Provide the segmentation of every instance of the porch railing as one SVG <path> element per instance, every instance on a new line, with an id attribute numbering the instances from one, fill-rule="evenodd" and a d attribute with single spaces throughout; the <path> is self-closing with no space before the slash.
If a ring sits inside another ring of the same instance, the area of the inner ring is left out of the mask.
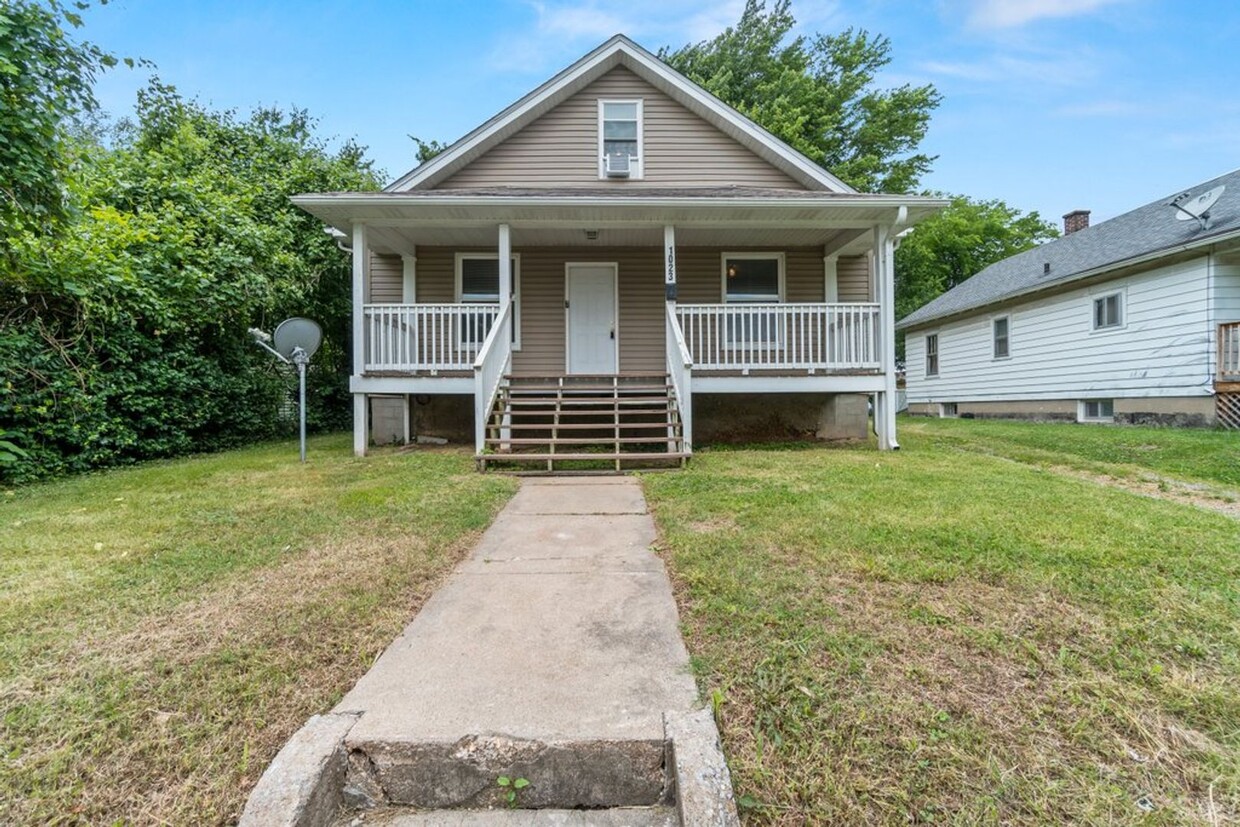
<path id="1" fill-rule="evenodd" d="M 685 453 L 692 453 L 692 383 L 693 359 L 684 338 L 683 332 L 677 319 L 675 307 L 670 303 L 666 305 L 665 336 L 666 364 L 675 396 L 680 417 L 682 449 Z M 669 438 L 673 434 L 669 431 Z"/>
<path id="2" fill-rule="evenodd" d="M 367 372 L 396 371 L 401 372 L 471 370 L 476 356 L 499 315 L 499 306 L 495 304 L 368 304 L 363 307 L 365 355 L 364 367 Z"/>
<path id="3" fill-rule="evenodd" d="M 879 340 L 879 305 L 874 303 L 748 303 L 744 304 L 677 304 L 676 314 L 696 370 L 795 369 L 835 371 L 881 371 Z"/>
<path id="4" fill-rule="evenodd" d="M 503 309 L 492 325 L 473 364 L 475 386 L 474 401 L 476 451 L 480 454 L 484 451 L 487 427 L 503 377 L 511 369 L 513 304 L 509 303 Z"/>
<path id="5" fill-rule="evenodd" d="M 1218 325 L 1218 377 L 1221 381 L 1232 382 L 1240 382 L 1240 322 L 1233 322 Z"/>

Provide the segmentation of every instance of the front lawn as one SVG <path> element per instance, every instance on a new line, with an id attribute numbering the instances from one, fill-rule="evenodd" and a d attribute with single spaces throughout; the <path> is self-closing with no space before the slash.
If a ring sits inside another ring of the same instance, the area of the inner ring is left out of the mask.
<path id="1" fill-rule="evenodd" d="M 476 474 L 468 451 L 380 452 L 363 461 L 352 457 L 347 435 L 311 439 L 307 466 L 300 465 L 292 442 L 75 478 L 0 494 L 0 823 L 215 824 L 235 820 L 247 794 L 279 747 L 311 714 L 327 710 L 361 676 L 485 527 L 516 486 L 512 479 Z"/>
<path id="2" fill-rule="evenodd" d="M 1240 819 L 1240 522 L 1205 510 L 1148 498 L 1047 468 L 1105 459 L 1135 434 L 1118 429 L 956 422 L 943 427 L 903 428 L 901 452 L 883 455 L 867 447 L 702 451 L 684 473 L 649 475 L 644 483 L 677 591 L 687 640 L 703 694 L 714 703 L 745 819 L 760 824 L 1225 824 Z M 1231 481 L 1230 471 L 1199 451 L 1228 448 L 1215 434 L 1164 432 L 1136 435 L 1148 467 L 1191 469 L 1193 478 Z M 987 439 L 1058 455 L 1041 468 L 977 445 Z M 1090 447 L 1074 453 L 1068 437 Z"/>

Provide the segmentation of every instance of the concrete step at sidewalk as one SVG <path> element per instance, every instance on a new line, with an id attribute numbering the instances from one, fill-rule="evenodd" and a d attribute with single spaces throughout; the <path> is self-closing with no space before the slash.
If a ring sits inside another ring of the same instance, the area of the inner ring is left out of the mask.
<path id="1" fill-rule="evenodd" d="M 680 822 L 674 807 L 651 807 L 647 808 L 617 808 L 598 810 L 535 810 L 525 809 L 476 811 L 462 810 L 414 811 L 394 809 L 341 816 L 332 827 L 679 827 Z"/>

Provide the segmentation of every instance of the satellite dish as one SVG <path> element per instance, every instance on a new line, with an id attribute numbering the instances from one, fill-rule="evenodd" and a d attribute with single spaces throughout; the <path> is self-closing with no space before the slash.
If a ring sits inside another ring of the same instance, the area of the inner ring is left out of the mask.
<path id="1" fill-rule="evenodd" d="M 1208 226 L 1209 211 L 1219 199 L 1225 190 L 1225 185 L 1221 185 L 1194 196 L 1186 192 L 1175 198 L 1169 205 L 1176 209 L 1176 219 L 1182 221 L 1197 220 L 1203 230 Z"/>
<path id="2" fill-rule="evenodd" d="M 295 317 L 286 320 L 277 326 L 273 335 L 273 343 L 275 350 L 287 359 L 291 359 L 295 350 L 299 348 L 304 352 L 306 360 L 312 357 L 320 345 L 322 338 L 322 332 L 320 326 L 312 320 L 299 317 Z"/>

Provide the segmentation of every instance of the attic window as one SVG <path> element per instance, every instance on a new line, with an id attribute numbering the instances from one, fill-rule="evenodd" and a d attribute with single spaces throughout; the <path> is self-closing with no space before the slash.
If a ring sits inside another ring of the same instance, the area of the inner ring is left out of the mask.
<path id="1" fill-rule="evenodd" d="M 640 100 L 599 100 L 599 178 L 623 178 L 640 179 L 642 175 L 642 124 L 643 106 Z"/>

